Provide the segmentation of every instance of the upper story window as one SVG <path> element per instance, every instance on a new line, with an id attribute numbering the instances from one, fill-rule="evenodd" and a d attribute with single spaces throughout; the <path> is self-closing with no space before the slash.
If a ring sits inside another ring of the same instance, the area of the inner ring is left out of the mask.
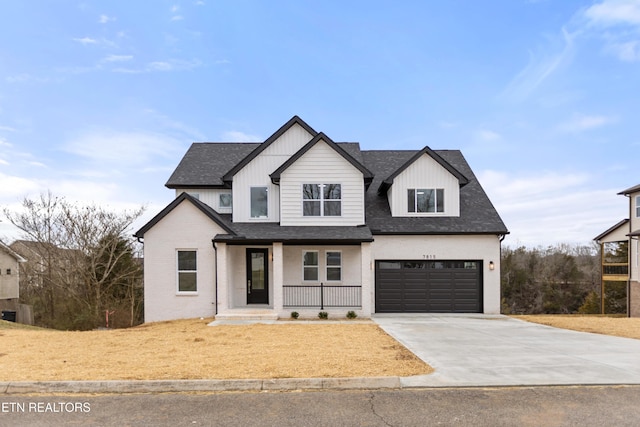
<path id="1" fill-rule="evenodd" d="M 251 187 L 250 192 L 251 214 L 251 218 L 268 218 L 268 187 Z"/>
<path id="2" fill-rule="evenodd" d="M 303 184 L 303 216 L 341 216 L 341 184 Z"/>
<path id="3" fill-rule="evenodd" d="M 219 194 L 219 207 L 222 208 L 231 208 L 232 206 L 232 194 L 230 193 L 223 193 Z"/>
<path id="4" fill-rule="evenodd" d="M 444 189 L 408 189 L 408 213 L 444 213 Z"/>
<path id="5" fill-rule="evenodd" d="M 636 217 L 640 218 L 640 196 L 636 196 Z"/>

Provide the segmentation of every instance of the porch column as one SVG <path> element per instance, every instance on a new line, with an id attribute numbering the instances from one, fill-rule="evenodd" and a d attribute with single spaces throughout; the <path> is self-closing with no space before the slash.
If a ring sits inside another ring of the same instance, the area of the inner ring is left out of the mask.
<path id="1" fill-rule="evenodd" d="M 283 310 L 283 295 L 284 267 L 283 246 L 283 242 L 274 242 L 272 247 L 273 265 L 273 310 L 280 314 Z"/>
<path id="2" fill-rule="evenodd" d="M 229 309 L 229 284 L 228 279 L 227 256 L 227 244 L 218 242 L 216 245 L 216 270 L 217 284 L 216 282 L 217 290 L 217 298 L 216 302 L 217 306 L 217 313 L 221 313 Z"/>
<path id="3" fill-rule="evenodd" d="M 361 277 L 362 307 L 361 309 L 363 317 L 370 317 L 372 313 L 372 303 L 375 297 L 373 294 L 373 287 L 371 278 L 372 276 L 372 268 L 371 247 L 370 242 L 361 242 Z"/>

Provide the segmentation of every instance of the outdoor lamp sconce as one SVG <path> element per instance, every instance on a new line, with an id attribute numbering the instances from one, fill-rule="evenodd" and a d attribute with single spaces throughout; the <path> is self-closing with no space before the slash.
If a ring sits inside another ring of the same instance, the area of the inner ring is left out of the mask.
<path id="1" fill-rule="evenodd" d="M 495 265 L 493 261 L 490 261 L 489 264 L 489 268 L 492 272 L 495 268 Z"/>

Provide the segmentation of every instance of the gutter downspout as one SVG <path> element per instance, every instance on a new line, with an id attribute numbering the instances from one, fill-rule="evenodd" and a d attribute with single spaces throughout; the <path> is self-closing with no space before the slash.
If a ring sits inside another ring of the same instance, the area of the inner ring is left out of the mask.
<path id="1" fill-rule="evenodd" d="M 215 291 L 214 315 L 218 315 L 218 308 L 217 310 L 218 302 L 218 275 L 217 254 L 217 247 L 215 242 L 212 238 L 212 244 L 215 254 L 215 279 L 214 283 Z"/>

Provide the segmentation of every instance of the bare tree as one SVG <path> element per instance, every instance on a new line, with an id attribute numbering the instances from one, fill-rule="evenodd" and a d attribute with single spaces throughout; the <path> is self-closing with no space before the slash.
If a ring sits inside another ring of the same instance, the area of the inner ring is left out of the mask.
<path id="1" fill-rule="evenodd" d="M 28 246 L 32 254 L 24 254 L 29 259 L 33 259 L 37 267 L 29 266 L 33 275 L 33 270 L 40 272 L 38 280 L 31 280 L 32 287 L 40 287 L 38 294 L 45 295 L 32 301 L 37 319 L 41 319 L 45 326 L 79 329 L 93 328 L 102 322 L 102 311 L 122 305 L 122 295 L 133 295 L 133 291 L 115 292 L 114 288 L 126 285 L 140 290 L 142 274 L 140 263 L 131 262 L 136 244 L 129 234 L 131 225 L 144 211 L 143 207 L 131 211 L 113 212 L 96 205 L 80 205 L 69 202 L 48 192 L 37 199 L 24 198 L 21 211 L 15 212 L 5 208 L 3 212 L 10 222 L 22 231 L 22 246 Z"/>

